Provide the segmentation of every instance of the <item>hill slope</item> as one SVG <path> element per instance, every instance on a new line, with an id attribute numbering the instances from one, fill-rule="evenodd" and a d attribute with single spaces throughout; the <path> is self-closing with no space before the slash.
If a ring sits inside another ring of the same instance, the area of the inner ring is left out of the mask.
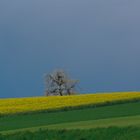
<path id="1" fill-rule="evenodd" d="M 99 128 L 87 130 L 88 129 L 76 130 L 41 130 L 41 129 L 37 131 L 33 132 L 25 131 L 27 132 L 22 132 L 11 134 L 4 135 L 0 135 L 0 140 L 37 140 L 139 140 L 140 138 L 140 129 L 136 127 L 125 127 L 121 128 L 115 127 L 111 127 L 107 128 Z"/>
<path id="2" fill-rule="evenodd" d="M 114 118 L 120 117 L 124 117 L 135 116 L 140 115 L 140 102 L 135 102 L 137 103 L 131 103 L 121 104 L 109 106 L 100 107 L 87 109 L 77 110 L 67 111 L 63 112 L 49 113 L 43 113 L 24 115 L 20 115 L 5 117 L 0 118 L 0 132 L 5 131 L 19 129 L 27 128 L 40 127 L 51 125 L 61 124 L 66 123 L 71 123 L 85 121 L 90 121 L 102 119 L 106 119 L 108 118 L 110 120 Z"/>

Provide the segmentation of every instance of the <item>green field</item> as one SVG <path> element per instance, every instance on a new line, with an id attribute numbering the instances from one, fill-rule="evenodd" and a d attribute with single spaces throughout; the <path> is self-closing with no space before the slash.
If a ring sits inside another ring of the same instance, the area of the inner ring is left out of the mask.
<path id="1" fill-rule="evenodd" d="M 129 102 L 121 104 L 110 104 L 107 106 L 94 107 L 79 109 L 55 112 L 45 112 L 26 114 L 22 114 L 6 116 L 0 116 L 0 140 L 20 140 L 18 139 L 28 140 L 37 139 L 46 140 L 46 138 L 52 140 L 56 139 L 57 140 L 62 139 L 67 140 L 72 139 L 77 137 L 77 139 L 89 140 L 92 138 L 100 140 L 104 139 L 105 140 L 109 139 L 110 140 L 132 140 L 132 139 L 136 140 L 140 140 L 140 100 L 135 102 Z M 81 137 L 80 139 L 79 134 Z M 59 135 L 59 137 L 56 136 Z"/>
<path id="2" fill-rule="evenodd" d="M 48 113 L 31 114 L 25 115 L 17 115 L 13 116 L 5 117 L 0 118 L 0 129 L 1 133 L 6 131 L 13 130 L 11 131 L 15 130 L 27 128 L 31 129 L 35 127 L 40 127 L 44 126 L 60 124 L 69 123 L 79 122 L 88 121 L 93 121 L 95 120 L 99 121 L 99 119 L 107 119 L 111 120 L 112 118 L 123 117 L 136 116 L 140 115 L 140 102 L 135 102 L 137 103 L 129 103 L 116 105 L 110 106 L 101 107 L 86 109 L 78 110 L 66 111 L 64 112 Z"/>
<path id="3" fill-rule="evenodd" d="M 37 131 L 33 132 L 28 131 L 5 135 L 0 135 L 0 140 L 139 140 L 140 136 L 140 129 L 136 127 L 111 127 L 107 128 L 97 128 L 93 129 L 71 130 L 41 130 L 41 129 Z"/>
<path id="4" fill-rule="evenodd" d="M 8 134 L 17 132 L 22 131 L 30 131 L 34 132 L 39 130 L 40 129 L 47 130 L 45 129 L 56 130 L 63 130 L 67 129 L 65 130 L 76 129 L 84 129 L 101 128 L 106 128 L 114 126 L 119 127 L 126 127 L 131 126 L 136 127 L 140 127 L 140 115 L 136 116 L 122 117 L 113 118 L 103 119 L 94 120 L 84 121 L 70 122 L 66 123 L 54 124 L 43 126 L 39 126 L 27 128 L 11 130 L 7 131 L 3 131 L 2 133 L 4 134 Z"/>
<path id="5" fill-rule="evenodd" d="M 122 127 L 123 125 L 123 127 L 128 126 L 135 126 L 139 127 L 140 125 L 140 114 L 139 116 L 135 116 L 123 117 L 111 118 L 105 119 L 91 120 L 87 121 L 83 121 L 68 123 L 64 123 L 51 125 L 45 126 L 47 127 L 43 127 L 41 128 L 56 129 L 83 129 L 98 128 L 100 127 L 101 128 L 103 127 L 104 128 L 112 126 Z"/>

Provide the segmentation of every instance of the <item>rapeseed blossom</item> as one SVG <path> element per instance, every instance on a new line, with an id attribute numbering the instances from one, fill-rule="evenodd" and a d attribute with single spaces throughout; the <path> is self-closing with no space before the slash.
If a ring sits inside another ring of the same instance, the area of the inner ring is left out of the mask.
<path id="1" fill-rule="evenodd" d="M 127 100 L 140 99 L 140 92 L 116 92 L 114 93 L 110 93 L 92 94 L 83 94 L 79 95 L 63 96 L 57 96 L 41 97 L 37 97 L 19 98 L 14 98 L 4 99 L 0 99 L 0 115 L 12 114 L 28 112 L 40 111 L 47 110 L 59 109 L 67 107 L 71 107 L 87 105 L 91 105 L 102 104 L 108 102 L 122 101 Z"/>

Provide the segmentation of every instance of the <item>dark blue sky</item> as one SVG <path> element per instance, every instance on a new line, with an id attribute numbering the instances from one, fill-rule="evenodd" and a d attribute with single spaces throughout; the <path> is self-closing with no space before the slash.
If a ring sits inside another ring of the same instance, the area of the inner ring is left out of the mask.
<path id="1" fill-rule="evenodd" d="M 85 93 L 100 92 L 125 91 L 139 91 L 140 89 L 140 41 L 140 0 L 86 0 L 22 0 L 24 1 L 16 0 L 1 0 L 0 3 L 0 97 L 12 97 L 35 96 L 43 95 L 44 91 L 44 81 L 43 77 L 44 73 L 48 73 L 55 69 L 60 68 L 64 69 L 74 78 L 80 80 L 79 86 L 82 88 L 79 92 Z"/>

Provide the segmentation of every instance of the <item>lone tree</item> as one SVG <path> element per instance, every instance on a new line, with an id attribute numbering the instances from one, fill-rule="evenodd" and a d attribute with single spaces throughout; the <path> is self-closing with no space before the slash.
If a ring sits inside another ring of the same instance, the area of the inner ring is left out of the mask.
<path id="1" fill-rule="evenodd" d="M 45 94 L 46 96 L 57 95 L 63 96 L 64 95 L 70 95 L 75 94 L 75 89 L 76 85 L 78 82 L 78 80 L 74 80 L 70 79 L 68 75 L 62 70 L 56 70 L 50 74 L 46 75 L 45 79 L 46 81 L 46 86 L 47 88 Z"/>

